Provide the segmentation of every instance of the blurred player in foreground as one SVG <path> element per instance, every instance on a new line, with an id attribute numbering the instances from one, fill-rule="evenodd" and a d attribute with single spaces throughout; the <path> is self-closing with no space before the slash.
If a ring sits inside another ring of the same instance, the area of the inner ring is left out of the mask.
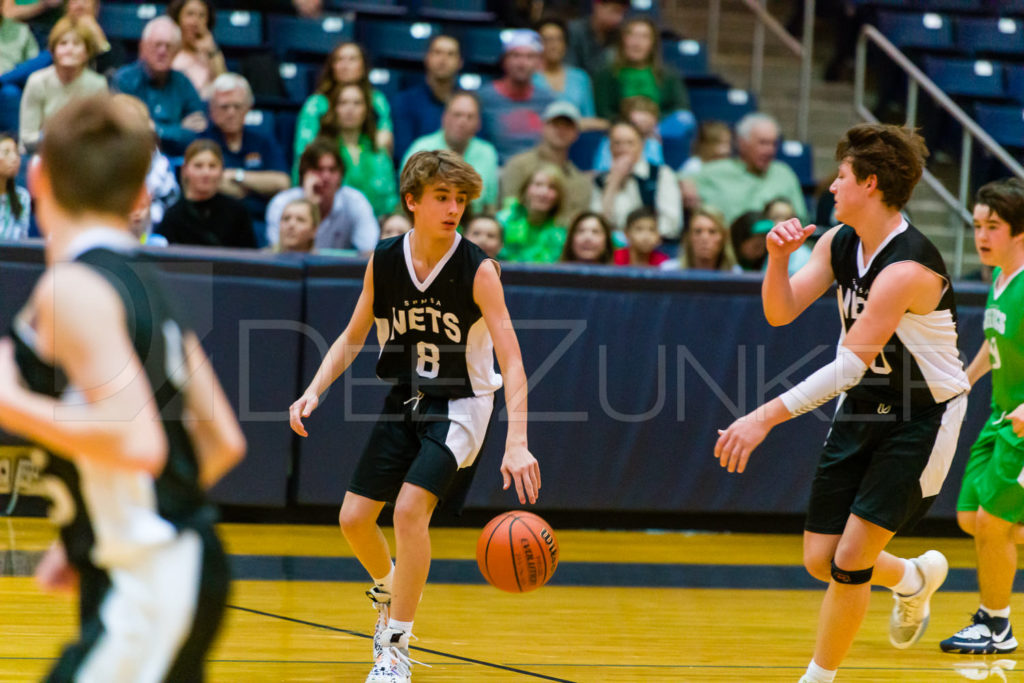
<path id="1" fill-rule="evenodd" d="M 40 227 L 46 239 L 47 268 L 12 327 L 12 339 L 0 339 L 0 428 L 34 442 L 51 453 L 40 457 L 44 483 L 52 498 L 51 516 L 60 527 L 60 539 L 41 560 L 36 576 L 45 588 L 68 588 L 79 582 L 81 630 L 78 641 L 67 647 L 51 672 L 48 680 L 122 682 L 202 680 L 205 656 L 221 623 L 229 582 L 227 559 L 214 532 L 215 512 L 203 493 L 242 458 L 246 446 L 241 430 L 197 338 L 172 308 L 129 230 L 132 209 L 146 201 L 144 181 L 150 162 L 154 134 L 136 113 L 104 94 L 72 101 L 47 122 L 38 162 L 28 171 Z"/>

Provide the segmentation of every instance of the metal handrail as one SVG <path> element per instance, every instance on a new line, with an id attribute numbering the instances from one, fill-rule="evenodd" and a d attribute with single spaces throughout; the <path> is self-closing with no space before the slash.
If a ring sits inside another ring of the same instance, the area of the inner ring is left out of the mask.
<path id="1" fill-rule="evenodd" d="M 865 104 L 866 60 L 868 40 L 873 42 L 908 75 L 907 108 L 907 126 L 916 127 L 918 88 L 922 88 L 948 113 L 963 126 L 958 197 L 954 197 L 930 171 L 924 170 L 923 179 L 950 208 L 954 219 L 959 218 L 965 225 L 973 225 L 972 215 L 967 211 L 971 160 L 973 155 L 973 141 L 976 140 L 1018 177 L 1024 179 L 1024 168 L 998 143 L 953 101 L 905 55 L 874 26 L 864 25 L 857 43 L 854 88 L 854 106 L 857 113 L 866 120 L 874 122 L 879 121 Z M 954 220 L 950 222 L 955 232 L 954 277 L 962 276 L 964 235 L 963 226 Z"/>
<path id="2" fill-rule="evenodd" d="M 751 60 L 751 90 L 759 100 L 761 94 L 764 65 L 764 36 L 766 26 L 789 51 L 801 60 L 797 124 L 797 137 L 801 140 L 807 140 L 809 124 L 809 109 L 812 68 L 813 34 L 815 11 L 815 0 L 804 1 L 803 33 L 799 42 L 785 28 L 766 8 L 766 0 L 743 0 L 744 5 L 753 12 L 757 20 L 755 24 Z M 709 55 L 713 60 L 717 55 L 721 9 L 719 0 L 710 0 L 709 4 L 707 45 Z"/>

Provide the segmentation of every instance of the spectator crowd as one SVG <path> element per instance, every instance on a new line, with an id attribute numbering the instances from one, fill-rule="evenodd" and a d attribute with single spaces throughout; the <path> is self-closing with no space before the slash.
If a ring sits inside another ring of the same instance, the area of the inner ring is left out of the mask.
<path id="1" fill-rule="evenodd" d="M 340 39 L 319 66 L 320 73 L 295 109 L 287 132 L 259 125 L 262 104 L 279 105 L 283 88 L 276 74 L 288 68 L 269 49 L 226 54 L 214 37 L 218 13 L 210 0 L 174 0 L 147 21 L 136 41 L 107 37 L 99 0 L 0 0 L 0 132 L 0 199 L 0 240 L 27 239 L 35 234 L 31 199 L 23 183 L 26 163 L 40 141 L 47 119 L 71 99 L 106 89 L 151 122 L 154 153 L 147 183 L 148 202 L 133 218 L 141 242 L 153 245 L 174 244 L 367 254 L 382 240 L 412 229 L 396 187 L 402 166 L 415 152 L 448 148 L 466 159 L 483 177 L 483 193 L 470 206 L 459 230 L 496 259 L 536 263 L 569 262 L 720 271 L 759 270 L 764 262 L 764 234 L 773 221 L 808 215 L 801 183 L 788 165 L 775 158 L 781 138 L 778 124 L 767 114 L 750 113 L 733 127 L 718 121 L 696 121 L 691 114 L 685 75 L 662 61 L 662 28 L 652 16 L 633 13 L 627 0 L 594 0 L 590 13 L 571 17 L 567 2 L 496 3 L 495 13 L 504 24 L 491 79 L 464 73 L 463 46 L 455 35 L 435 32 L 429 40 L 417 81 L 386 93 L 372 77 L 373 45 Z M 669 119 L 694 139 L 692 154 L 676 169 L 665 160 L 661 123 Z M 265 11 L 322 21 L 329 16 L 320 0 L 272 0 Z M 596 141 L 582 164 L 574 147 L 583 134 Z"/>

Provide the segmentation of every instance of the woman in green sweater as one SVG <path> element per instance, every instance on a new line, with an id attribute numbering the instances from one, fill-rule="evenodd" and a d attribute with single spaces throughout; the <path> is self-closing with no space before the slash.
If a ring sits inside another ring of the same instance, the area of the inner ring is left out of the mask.
<path id="1" fill-rule="evenodd" d="M 678 72 L 661 64 L 661 45 L 656 26 L 649 18 L 637 17 L 625 22 L 621 30 L 613 63 L 598 72 L 594 78 L 595 106 L 598 117 L 613 120 L 620 117 L 620 101 L 633 96 L 642 95 L 656 102 L 665 116 L 673 111 L 689 109 L 689 97 L 681 76 Z"/>
<path id="2" fill-rule="evenodd" d="M 497 214 L 496 219 L 504 227 L 504 246 L 498 259 L 519 262 L 552 263 L 558 260 L 565 240 L 566 230 L 564 226 L 557 223 L 556 218 L 561 209 L 565 191 L 565 176 L 557 166 L 545 164 L 531 174 L 517 196 L 508 198 L 503 209 Z"/>
<path id="3" fill-rule="evenodd" d="M 390 152 L 393 146 L 392 121 L 389 103 L 383 93 L 371 87 L 368 76 L 369 65 L 365 51 L 358 43 L 344 40 L 336 46 L 326 60 L 314 93 L 303 104 L 297 120 L 294 143 L 293 182 L 298 182 L 298 161 L 306 147 L 320 133 L 320 119 L 331 109 L 336 101 L 340 87 L 344 85 L 355 84 L 362 86 L 370 93 L 376 122 L 376 131 L 375 145 Z"/>
<path id="4" fill-rule="evenodd" d="M 336 140 L 345 166 L 344 184 L 362 192 L 370 203 L 376 216 L 392 213 L 398 202 L 394 167 L 389 153 L 375 144 L 377 130 L 374 113 L 370 109 L 371 94 L 366 87 L 355 84 L 341 85 L 334 107 L 324 114 L 320 122 L 320 129 L 323 135 Z"/>

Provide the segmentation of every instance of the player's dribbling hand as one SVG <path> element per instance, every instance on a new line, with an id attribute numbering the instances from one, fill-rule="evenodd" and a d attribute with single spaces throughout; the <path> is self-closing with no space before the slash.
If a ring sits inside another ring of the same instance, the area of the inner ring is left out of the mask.
<path id="1" fill-rule="evenodd" d="M 766 236 L 766 244 L 768 252 L 771 257 L 787 257 L 799 248 L 816 229 L 813 224 L 803 227 L 796 217 L 776 224 Z"/>
<path id="2" fill-rule="evenodd" d="M 536 502 L 541 484 L 539 464 L 536 459 L 525 446 L 508 447 L 505 452 L 500 470 L 503 478 L 503 490 L 507 490 L 514 480 L 516 490 L 520 504 L 525 504 L 528 499 L 531 504 Z"/>
<path id="3" fill-rule="evenodd" d="M 318 407 L 318 397 L 314 394 L 304 394 L 290 406 L 289 410 L 290 424 L 291 428 L 298 434 L 304 437 L 309 436 L 302 422 L 302 418 L 308 417 Z"/>
<path id="4" fill-rule="evenodd" d="M 1024 439 L 1024 403 L 1008 415 L 1015 435 Z"/>
<path id="5" fill-rule="evenodd" d="M 750 456 L 754 449 L 762 442 L 771 428 L 768 423 L 757 418 L 754 414 L 748 414 L 736 420 L 726 430 L 718 430 L 719 437 L 715 445 L 714 454 L 719 461 L 721 466 L 727 468 L 728 472 L 743 473 Z"/>

